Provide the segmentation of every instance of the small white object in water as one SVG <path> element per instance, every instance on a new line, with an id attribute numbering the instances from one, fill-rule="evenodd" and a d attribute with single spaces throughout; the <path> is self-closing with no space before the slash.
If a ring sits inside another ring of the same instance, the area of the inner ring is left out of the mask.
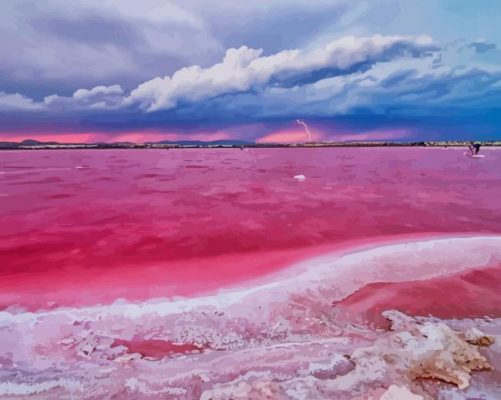
<path id="1" fill-rule="evenodd" d="M 295 179 L 299 181 L 303 181 L 307 178 L 303 175 L 297 175 L 293 177 Z"/>

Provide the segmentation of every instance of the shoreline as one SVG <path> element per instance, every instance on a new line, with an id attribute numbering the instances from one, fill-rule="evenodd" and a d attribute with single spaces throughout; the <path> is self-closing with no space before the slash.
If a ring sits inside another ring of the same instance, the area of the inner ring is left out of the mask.
<path id="1" fill-rule="evenodd" d="M 277 143 L 263 144 L 256 143 L 234 144 L 179 144 L 173 143 L 169 144 L 151 143 L 104 143 L 96 144 L 74 143 L 50 143 L 52 144 L 43 143 L 28 145 L 24 145 L 21 143 L 0 143 L 0 151 L 29 150 L 103 150 L 107 149 L 140 150 L 161 149 L 165 150 L 184 149 L 238 149 L 242 150 L 249 149 L 280 148 L 286 149 L 295 148 L 371 148 L 375 147 L 424 148 L 467 148 L 470 142 L 325 142 L 281 144 Z M 487 142 L 477 141 L 484 148 L 501 148 L 501 141 L 491 141 Z"/>
<path id="2" fill-rule="evenodd" d="M 34 286 L 20 284 L 18 276 L 4 277 L 3 292 L 0 296 L 1 312 L 27 313 L 50 312 L 60 309 L 89 309 L 112 306 L 121 303 L 136 304 L 190 302 L 196 302 L 200 299 L 212 299 L 216 301 L 219 296 L 230 296 L 236 293 L 251 292 L 270 285 L 296 279 L 298 274 L 305 274 L 317 263 L 327 262 L 336 264 L 342 258 L 386 248 L 398 246 L 411 246 L 415 244 L 437 241 L 478 238 L 495 239 L 501 236 L 494 233 L 478 232 L 452 233 L 436 232 L 425 232 L 394 235 L 387 235 L 349 240 L 325 245 L 276 251 L 269 251 L 258 255 L 263 272 L 258 275 L 241 276 L 234 280 L 222 281 L 210 288 L 200 289 L 196 284 L 192 287 L 186 287 L 186 291 L 163 296 L 158 295 L 169 290 L 169 284 L 155 286 L 154 291 L 148 282 L 161 280 L 161 267 L 153 265 L 143 270 L 139 282 L 128 269 L 107 272 L 96 281 L 89 279 L 96 274 L 92 271 L 89 276 L 79 275 L 78 281 L 84 283 L 76 286 L 70 282 L 58 281 L 45 271 L 40 278 L 41 287 L 46 296 L 40 297 Z M 195 261 L 190 259 L 190 264 L 194 263 L 203 265 L 216 262 L 221 265 L 228 267 L 237 261 L 251 269 L 257 269 L 250 267 L 257 262 L 254 254 L 239 254 L 227 256 L 209 257 Z M 71 300 L 74 291 L 81 291 L 84 295 L 78 303 Z M 64 286 L 65 290 L 57 290 L 49 284 L 53 280 L 56 287 Z M 146 292 L 141 292 L 139 287 L 149 287 Z M 230 272 L 223 268 L 221 274 L 225 275 Z M 112 287 L 119 287 L 122 292 L 117 292 Z M 99 297 L 100 291 L 109 295 Z M 92 285 L 86 289 L 87 283 L 92 281 Z M 184 265 L 180 264 L 176 269 L 182 269 Z M 65 271 L 53 271 L 58 275 Z M 8 288 L 15 288 L 13 292 Z"/>
<path id="3" fill-rule="evenodd" d="M 21 305 L 14 304 L 0 311 L 0 315 L 9 314 L 14 317 L 21 314 L 46 315 L 59 312 L 98 313 L 104 308 L 127 307 L 134 309 L 143 307 L 152 311 L 161 304 L 168 305 L 169 311 L 163 307 L 163 312 L 175 312 L 178 304 L 183 311 L 187 307 L 233 305 L 261 292 L 271 292 L 274 301 L 281 295 L 287 297 L 290 291 L 329 290 L 329 286 L 335 285 L 330 297 L 338 297 L 335 303 L 340 304 L 348 300 L 363 298 L 368 286 L 380 283 L 391 285 L 419 284 L 435 280 L 445 280 L 477 271 L 501 268 L 501 234 L 422 234 L 418 235 L 412 234 L 395 237 L 381 237 L 371 241 L 362 239 L 339 244 L 335 246 L 322 246 L 325 252 L 319 253 L 316 249 L 308 251 L 302 257 L 296 256 L 294 261 L 286 266 L 259 277 L 241 282 L 228 287 L 222 287 L 211 293 L 195 293 L 189 296 L 155 297 L 140 299 L 127 299 L 119 297 L 110 302 L 91 304 L 71 304 L 49 309 L 22 309 Z M 482 256 L 473 254 L 452 256 L 446 254 L 457 247 L 463 253 L 467 247 L 487 253 Z M 268 301 L 265 296 L 258 296 L 256 303 Z M 399 266 L 398 260 L 406 260 L 405 267 Z M 22 310 L 18 312 L 9 312 L 9 307 Z M 342 278 L 351 282 L 340 284 Z M 447 267 L 443 267 L 445 259 L 449 263 Z M 440 265 L 442 269 L 437 269 L 435 264 Z M 326 273 L 332 270 L 334 275 Z"/>

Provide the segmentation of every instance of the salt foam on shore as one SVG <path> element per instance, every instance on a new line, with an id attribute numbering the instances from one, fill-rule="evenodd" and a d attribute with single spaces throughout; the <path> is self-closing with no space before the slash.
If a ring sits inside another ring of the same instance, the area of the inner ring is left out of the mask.
<path id="1" fill-rule="evenodd" d="M 492 394 L 496 389 L 489 377 L 471 381 L 470 374 L 478 370 L 497 370 L 491 356 L 499 353 L 497 335 L 501 334 L 501 322 L 495 318 L 487 323 L 481 320 L 443 321 L 431 317 L 416 319 L 395 311 L 383 314 L 392 324 L 392 330 L 388 331 L 347 320 L 333 305 L 370 283 L 424 280 L 501 265 L 501 236 L 479 236 L 423 240 L 385 245 L 352 253 L 325 255 L 291 267 L 286 276 L 256 287 L 209 297 L 174 301 L 160 300 L 141 304 L 121 303 L 105 306 L 60 309 L 33 313 L 0 312 L 0 398 L 71 398 L 94 399 L 113 398 L 212 399 L 245 399 L 364 398 L 369 392 L 375 398 L 390 398 L 391 392 L 406 391 L 424 399 L 452 390 L 456 398 L 463 398 L 459 388 Z M 488 336 L 489 354 L 479 348 L 472 335 L 478 339 Z M 451 386 L 430 385 L 420 382 L 421 377 L 448 382 Z M 470 329 L 481 325 L 491 336 Z"/>

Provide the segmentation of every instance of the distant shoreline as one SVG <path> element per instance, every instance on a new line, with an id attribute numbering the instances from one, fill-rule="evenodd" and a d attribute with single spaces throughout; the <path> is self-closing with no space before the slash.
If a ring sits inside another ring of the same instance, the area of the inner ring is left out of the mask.
<path id="1" fill-rule="evenodd" d="M 0 150 L 61 150 L 84 149 L 194 149 L 211 149 L 232 148 L 236 149 L 249 148 L 314 148 L 337 147 L 467 147 L 470 142 L 461 142 L 457 141 L 445 142 L 325 142 L 303 143 L 281 144 L 238 143 L 236 144 L 214 143 L 209 142 L 192 144 L 186 143 L 144 143 L 140 144 L 130 143 L 96 143 L 92 144 L 78 143 L 56 143 L 52 142 L 48 143 L 32 141 L 28 141 L 29 143 L 22 142 L 18 143 L 14 142 L 0 142 Z M 486 147 L 501 147 L 501 141 L 490 141 L 488 142 L 476 142 Z"/>

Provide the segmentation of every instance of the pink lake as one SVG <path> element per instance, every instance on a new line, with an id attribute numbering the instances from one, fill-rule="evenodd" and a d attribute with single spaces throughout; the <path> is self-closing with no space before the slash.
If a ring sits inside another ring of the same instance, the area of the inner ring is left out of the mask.
<path id="1" fill-rule="evenodd" d="M 0 308 L 16 306 L 33 309 L 72 305 L 78 306 L 112 302 L 117 299 L 144 300 L 160 297 L 187 296 L 214 293 L 219 289 L 251 284 L 300 260 L 334 249 L 405 236 L 412 237 L 455 234 L 501 234 L 501 150 L 482 149 L 485 159 L 464 158 L 464 148 L 303 148 L 298 149 L 228 149 L 10 151 L 2 152 L 0 162 Z M 306 176 L 303 182 L 292 179 L 298 173 Z"/>

